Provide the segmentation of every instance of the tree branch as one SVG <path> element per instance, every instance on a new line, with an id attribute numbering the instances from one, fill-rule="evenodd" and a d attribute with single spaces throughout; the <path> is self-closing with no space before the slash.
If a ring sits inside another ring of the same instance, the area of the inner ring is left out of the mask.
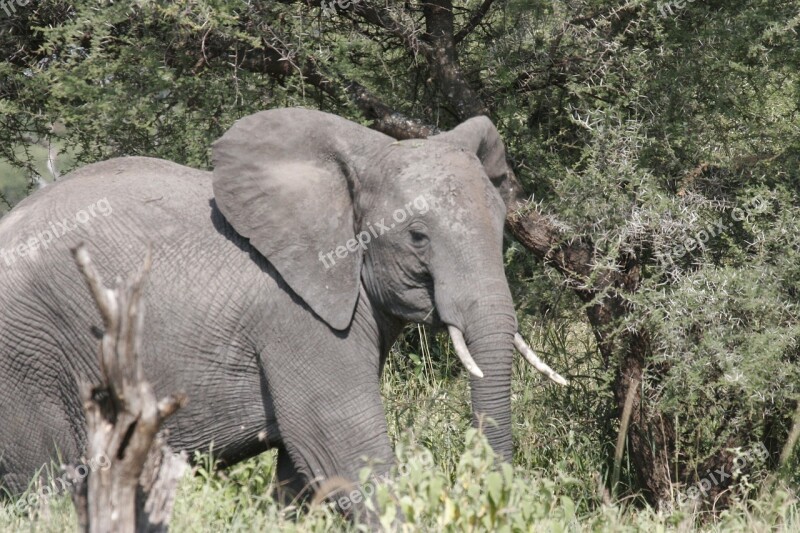
<path id="1" fill-rule="evenodd" d="M 456 45 L 465 39 L 481 22 L 489 11 L 495 0 L 484 0 L 481 6 L 474 12 L 465 26 L 455 34 L 453 40 Z"/>
<path id="2" fill-rule="evenodd" d="M 264 50 L 251 50 L 238 65 L 245 70 L 266 74 L 279 79 L 296 72 L 307 82 L 335 101 L 340 101 L 344 95 L 361 111 L 366 118 L 373 121 L 369 127 L 398 139 L 423 138 L 438 133 L 438 128 L 406 116 L 389 107 L 365 87 L 356 81 L 343 78 L 333 78 L 323 71 L 316 59 L 309 57 L 298 60 L 290 50 L 281 48 L 279 43 L 264 42 Z"/>
<path id="3" fill-rule="evenodd" d="M 421 121 L 406 116 L 394 110 L 384 103 L 375 95 L 369 91 L 363 86 L 354 81 L 348 81 L 345 86 L 345 91 L 353 102 L 365 116 L 373 121 L 370 127 L 397 139 L 425 138 L 439 132 L 438 128 L 425 124 Z"/>
<path id="4" fill-rule="evenodd" d="M 416 32 L 397 21 L 392 15 L 390 10 L 385 7 L 375 7 L 364 1 L 353 4 L 352 13 L 359 16 L 365 21 L 373 25 L 385 30 L 390 34 L 400 39 L 408 51 L 415 55 L 421 52 L 426 56 L 430 54 L 431 48 L 428 44 L 422 41 L 417 37 Z"/>

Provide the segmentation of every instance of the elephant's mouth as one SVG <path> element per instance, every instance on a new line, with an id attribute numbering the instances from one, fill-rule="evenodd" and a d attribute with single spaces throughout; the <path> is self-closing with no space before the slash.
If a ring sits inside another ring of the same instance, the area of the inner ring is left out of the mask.
<path id="1" fill-rule="evenodd" d="M 423 319 L 422 323 L 432 327 L 436 333 L 445 329 L 447 325 L 442 320 L 434 306 Z"/>

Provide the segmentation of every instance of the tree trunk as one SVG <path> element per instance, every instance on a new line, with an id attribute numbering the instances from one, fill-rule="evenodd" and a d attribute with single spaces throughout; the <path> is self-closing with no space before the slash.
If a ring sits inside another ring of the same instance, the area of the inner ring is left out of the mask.
<path id="1" fill-rule="evenodd" d="M 556 226 L 537 210 L 526 213 L 510 213 L 506 223 L 513 236 L 538 258 L 561 272 L 582 301 L 591 303 L 586 312 L 606 367 L 613 364 L 616 369 L 613 390 L 618 416 L 622 415 L 629 388 L 633 384 L 638 388 L 633 397 L 633 405 L 628 432 L 628 450 L 639 485 L 652 505 L 661 507 L 671 499 L 670 457 L 674 454 L 676 436 L 672 422 L 662 417 L 654 405 L 656 398 L 642 397 L 642 392 L 659 375 L 647 376 L 646 369 L 652 352 L 647 331 L 617 329 L 618 324 L 631 309 L 624 297 L 637 291 L 641 280 L 641 266 L 637 257 L 629 256 L 621 260 L 621 268 L 615 272 L 592 276 L 591 266 L 594 252 L 591 243 L 580 241 L 562 242 Z M 665 372 L 667 368 L 658 368 L 657 374 Z"/>
<path id="2" fill-rule="evenodd" d="M 185 456 L 173 454 L 157 434 L 164 420 L 185 403 L 185 395 L 171 396 L 158 401 L 149 383 L 145 379 L 137 357 L 141 346 L 144 312 L 141 302 L 143 280 L 150 267 L 149 251 L 141 270 L 123 286 L 120 281 L 114 290 L 105 287 L 83 244 L 72 250 L 77 264 L 87 283 L 103 319 L 105 330 L 99 356 L 103 383 L 93 386 L 86 384 L 82 392 L 87 425 L 87 457 L 103 458 L 109 467 L 72 477 L 79 480 L 72 495 L 81 530 L 88 533 L 122 533 L 166 531 L 171 513 L 178 481 L 188 465 Z"/>

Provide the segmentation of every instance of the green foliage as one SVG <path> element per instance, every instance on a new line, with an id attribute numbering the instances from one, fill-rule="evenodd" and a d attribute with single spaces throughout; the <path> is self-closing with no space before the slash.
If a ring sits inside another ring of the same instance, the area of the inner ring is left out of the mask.
<path id="1" fill-rule="evenodd" d="M 797 2 L 687 3 L 674 17 L 662 17 L 649 2 L 629 2 L 613 10 L 608 2 L 581 2 L 580 17 L 557 1 L 550 7 L 515 12 L 515 3 L 506 4 L 507 17 L 494 19 L 502 53 L 490 53 L 491 76 L 483 77 L 485 94 L 503 94 L 507 100 L 496 104 L 498 122 L 517 164 L 518 172 L 547 212 L 556 214 L 565 231 L 565 240 L 582 237 L 595 247 L 591 283 L 621 269 L 621 258 L 632 257 L 640 262 L 644 278 L 635 293 L 625 295 L 633 310 L 618 329 L 647 331 L 652 343 L 644 396 L 679 428 L 674 483 L 686 482 L 705 460 L 730 447 L 769 442 L 775 462 L 798 400 L 798 264 L 797 141 L 798 46 L 783 32 L 797 26 Z M 535 269 L 511 260 L 516 294 L 549 296 Z M 461 57 L 467 69 L 486 66 L 485 48 L 478 43 Z M 520 89 L 511 96 L 501 90 L 513 80 Z M 601 383 L 610 376 L 597 372 L 591 377 Z M 763 479 L 766 471 L 753 472 L 754 479 Z"/>
<path id="2" fill-rule="evenodd" d="M 465 392 L 464 379 L 453 374 L 445 343 L 421 342 L 426 350 L 417 363 L 397 351 L 392 354 L 384 380 L 384 394 L 389 399 L 388 412 L 405 403 L 402 425 L 389 424 L 396 443 L 397 464 L 388 480 L 375 490 L 385 531 L 397 512 L 403 513 L 401 531 L 496 531 L 517 532 L 540 531 L 667 531 L 676 527 L 706 531 L 743 531 L 764 530 L 780 523 L 787 531 L 798 527 L 798 501 L 792 491 L 781 485 L 751 500 L 741 499 L 716 519 L 675 500 L 675 511 L 658 513 L 649 509 L 639 509 L 624 501 L 612 502 L 597 481 L 606 459 L 591 439 L 581 437 L 581 426 L 600 427 L 587 399 L 600 391 L 587 390 L 566 395 L 521 364 L 515 370 L 515 440 L 519 443 L 515 465 L 495 464 L 492 451 L 481 434 L 468 427 L 469 413 L 463 404 L 450 410 L 445 405 L 452 397 L 454 406 Z M 284 509 L 268 496 L 275 483 L 275 456 L 270 452 L 221 471 L 216 469 L 213 455 L 195 457 L 194 474 L 187 474 L 180 484 L 171 526 L 171 531 L 277 531 L 300 532 L 356 531 L 355 527 L 324 506 L 317 506 L 296 518 L 292 509 Z M 67 497 L 43 500 L 42 505 L 19 514 L 11 504 L 0 505 L 0 531 L 23 531 L 60 532 L 74 528 L 74 511 Z M 564 360 L 571 356 L 561 345 L 557 332 L 545 332 L 549 341 L 536 347 Z M 542 413 L 542 419 L 524 416 L 558 404 L 570 412 L 584 411 L 585 421 L 559 417 L 554 413 Z M 591 343 L 589 331 L 570 332 L 570 350 L 580 342 Z M 405 384 L 418 365 L 428 367 L 408 388 Z M 361 480 L 371 480 L 370 469 L 363 469 Z M 419 332 L 409 331 L 407 340 Z M 456 423 L 442 423 L 455 417 Z"/>

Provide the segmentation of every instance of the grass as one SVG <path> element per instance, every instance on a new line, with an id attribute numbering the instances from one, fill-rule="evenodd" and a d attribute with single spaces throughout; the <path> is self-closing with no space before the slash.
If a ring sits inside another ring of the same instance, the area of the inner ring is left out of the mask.
<path id="1" fill-rule="evenodd" d="M 606 434 L 604 419 L 610 413 L 610 404 L 598 385 L 605 377 L 597 360 L 590 331 L 577 327 L 549 328 L 527 336 L 539 340 L 539 351 L 554 366 L 572 376 L 572 385 L 565 389 L 550 384 L 520 361 L 516 365 L 513 393 L 516 453 L 514 465 L 494 466 L 491 451 L 481 434 L 470 428 L 467 381 L 444 339 L 432 339 L 424 329 L 415 327 L 409 330 L 388 362 L 383 382 L 389 431 L 395 443 L 399 466 L 390 482 L 377 488 L 378 500 L 387 511 L 382 518 L 387 530 L 397 507 L 403 512 L 406 531 L 710 531 L 800 531 L 800 507 L 795 493 L 779 483 L 752 492 L 753 496 L 737 498 L 728 510 L 714 515 L 677 502 L 671 511 L 655 511 L 630 494 L 613 501 L 601 480 L 609 478 L 617 434 Z M 172 531 L 264 531 L 315 532 L 356 529 L 325 507 L 317 507 L 297 519 L 269 498 L 275 471 L 274 454 L 266 453 L 221 472 L 214 470 L 212 457 L 200 457 L 193 476 L 185 477 L 179 489 L 172 524 Z M 0 531 L 50 531 L 74 530 L 74 513 L 67 497 L 54 498 L 22 513 L 8 503 L 0 506 Z M 623 460 L 619 479 L 623 489 L 629 481 L 630 471 Z M 412 346 L 423 346 L 420 354 Z M 420 335 L 423 342 L 412 342 Z"/>

